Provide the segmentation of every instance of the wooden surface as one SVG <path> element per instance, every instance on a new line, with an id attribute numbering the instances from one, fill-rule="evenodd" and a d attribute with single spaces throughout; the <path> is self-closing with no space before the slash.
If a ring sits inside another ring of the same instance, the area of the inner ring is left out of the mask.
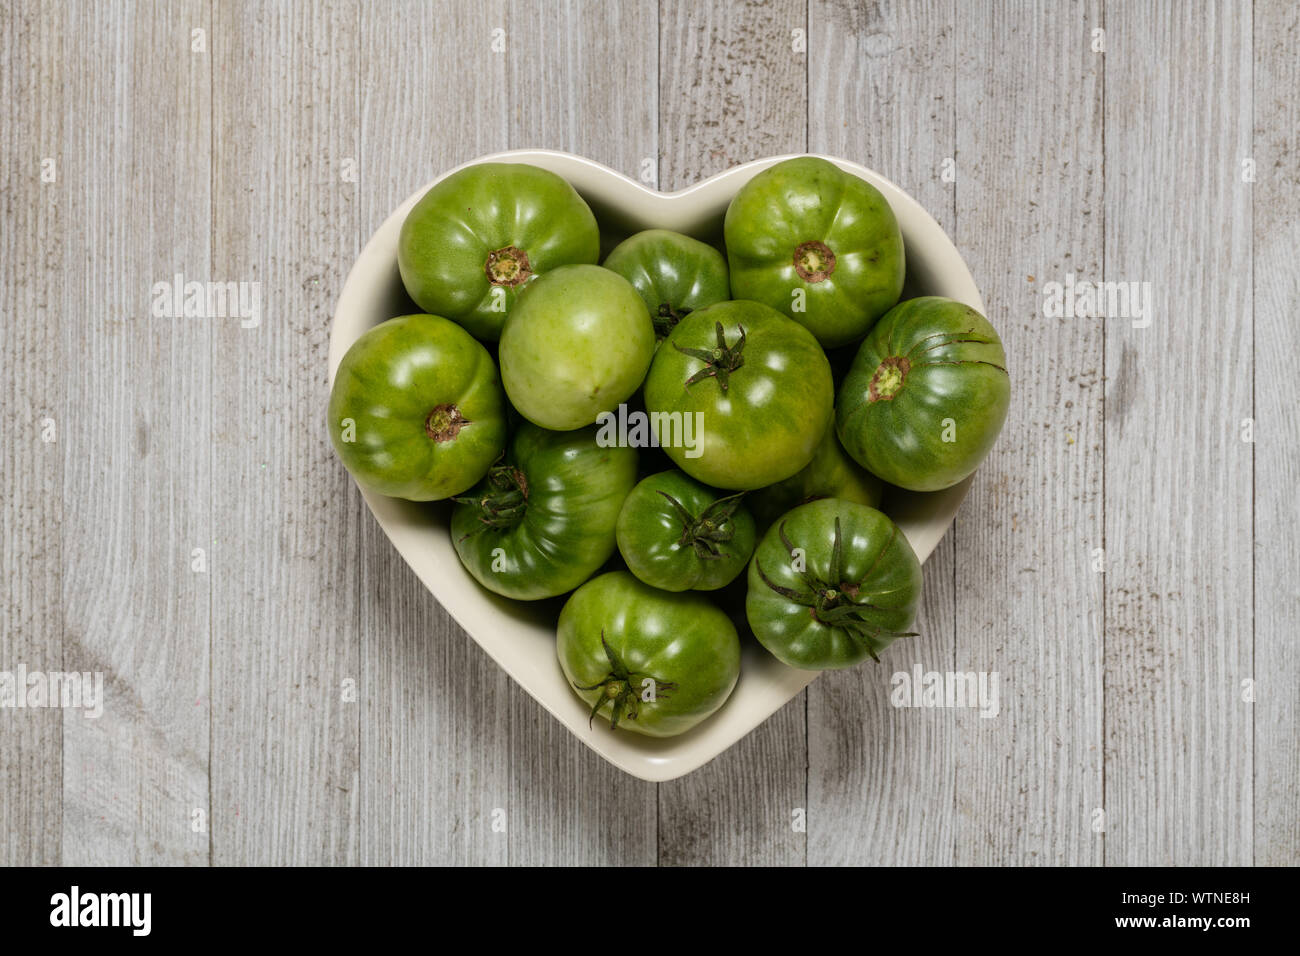
<path id="1" fill-rule="evenodd" d="M 1272 864 L 1300 864 L 1300 546 L 1297 542 L 1300 186 L 1300 13 L 1286 0 L 1188 7 L 1162 2 L 988 3 L 777 0 L 766 2 L 207 3 L 51 4 L 25 0 L 0 6 L 0 403 L 0 669 L 104 671 L 106 713 L 0 709 L 0 863 Z M 979 283 L 1013 369 L 1013 412 L 949 535 L 927 564 L 920 638 L 892 649 L 883 666 L 829 674 L 710 766 L 657 788 L 608 767 L 514 686 L 436 604 L 386 542 L 330 448 L 323 422 L 329 318 L 348 268 L 365 240 L 400 199 L 444 169 L 490 151 L 530 146 L 568 149 L 673 190 L 755 156 L 810 150 L 865 162 L 916 196 L 953 237 Z M 179 272 L 188 279 L 260 282 L 262 323 L 152 316 L 151 287 Z M 890 674 L 913 668 L 998 673 L 1001 712 L 890 707 Z M 1044 286 L 1077 279 L 1151 283 L 1152 319 L 1046 317 Z"/>

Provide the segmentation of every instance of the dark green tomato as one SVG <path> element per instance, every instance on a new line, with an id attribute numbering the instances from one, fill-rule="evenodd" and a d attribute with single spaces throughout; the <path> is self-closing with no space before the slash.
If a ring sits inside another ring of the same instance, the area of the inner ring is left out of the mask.
<path id="1" fill-rule="evenodd" d="M 513 437 L 506 460 L 490 469 L 486 478 L 468 494 L 457 498 L 451 521 L 452 541 L 463 564 L 484 587 L 512 599 L 533 600 L 560 595 L 578 586 L 602 566 L 615 550 L 616 523 L 623 501 L 636 482 L 637 456 L 635 448 L 598 446 L 593 428 L 556 434 L 524 422 Z"/>
<path id="2" fill-rule="evenodd" d="M 832 425 L 818 447 L 811 462 L 801 471 L 784 481 L 749 494 L 745 501 L 757 520 L 760 531 L 764 531 L 778 518 L 798 505 L 821 498 L 837 498 L 878 508 L 884 487 L 879 479 L 859 466 L 843 449 Z"/>
<path id="3" fill-rule="evenodd" d="M 820 158 L 802 157 L 784 161 L 757 175 L 738 192 L 727 210 L 724 229 L 733 298 L 755 300 L 777 309 L 806 326 L 826 348 L 858 340 L 898 299 L 904 283 L 904 247 L 897 220 L 887 200 L 874 186 Z"/>
<path id="4" fill-rule="evenodd" d="M 592 211 L 569 183 L 556 174 L 527 164 L 485 163 L 469 166 L 437 183 L 417 202 L 402 225 L 397 259 L 402 280 L 412 299 L 427 311 L 450 317 L 484 341 L 496 341 L 519 292 L 532 278 L 564 264 L 597 262 L 599 254 L 599 231 Z"/>
<path id="5" fill-rule="evenodd" d="M 736 629 L 726 615 L 702 596 L 690 593 L 674 594 L 652 588 L 624 571 L 603 574 L 579 588 L 568 600 L 560 615 L 557 632 L 557 656 L 568 683 L 591 708 L 591 715 L 609 721 L 611 726 L 655 737 L 665 737 L 683 733 L 717 711 L 730 695 L 738 679 L 740 647 Z"/>
<path id="6" fill-rule="evenodd" d="M 863 343 L 840 389 L 837 405 L 837 432 L 846 450 L 862 465 L 892 485 L 915 491 L 934 491 L 952 486 L 973 472 L 991 449 L 1004 422 L 1009 405 L 1010 390 L 1005 353 L 996 331 L 980 313 L 964 304 L 942 297 L 923 297 L 902 302 L 882 319 Z"/>
<path id="7" fill-rule="evenodd" d="M 632 573 L 646 583 L 671 592 L 720 589 L 740 574 L 753 551 L 756 535 L 753 517 L 741 503 L 741 493 L 725 497 L 674 469 L 653 475 L 640 481 L 624 502 L 617 524 L 617 539 L 619 550 Z"/>
<path id="8" fill-rule="evenodd" d="M 720 303 L 691 313 L 674 328 L 657 352 L 643 390 L 656 439 L 676 465 L 692 477 L 713 487 L 750 491 L 786 479 L 807 465 L 833 417 L 833 389 L 830 369 L 822 349 L 806 329 L 772 309 L 755 302 L 738 301 Z"/>
<path id="9" fill-rule="evenodd" d="M 360 486 L 380 494 L 420 501 L 442 499 L 461 493 L 479 481 L 504 448 L 507 434 L 507 407 L 495 365 L 485 348 L 454 322 L 437 316 L 413 315 L 390 319 L 364 333 L 347 351 L 338 368 L 329 401 L 328 428 L 337 454 Z"/>
<path id="10" fill-rule="evenodd" d="M 565 431 L 594 423 L 602 412 L 614 410 L 636 391 L 644 379 L 655 350 L 654 332 L 645 306 L 630 283 L 612 271 L 593 265 L 562 266 L 533 282 L 516 304 L 501 336 L 499 354 L 503 384 L 512 404 L 525 418 L 545 428 Z"/>
<path id="11" fill-rule="evenodd" d="M 638 233 L 625 240 L 612 250 L 604 262 L 604 267 L 621 275 L 633 285 L 646 303 L 654 322 L 657 339 L 663 339 L 683 316 L 696 310 L 730 298 L 728 270 L 724 256 L 712 246 L 682 234 L 663 229 L 653 229 Z"/>
<path id="12" fill-rule="evenodd" d="M 775 657 L 790 666 L 810 671 L 850 667 L 878 653 L 899 637 L 909 636 L 921 595 L 922 574 L 919 562 L 902 532 L 886 515 L 870 507 L 836 499 L 821 499 L 798 507 L 783 517 L 764 535 L 749 568 L 746 616 L 756 637 Z"/>

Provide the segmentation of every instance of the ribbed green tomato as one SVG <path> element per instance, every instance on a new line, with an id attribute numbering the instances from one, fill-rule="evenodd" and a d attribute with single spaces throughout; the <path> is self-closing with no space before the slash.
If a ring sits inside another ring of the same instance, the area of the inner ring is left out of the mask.
<path id="1" fill-rule="evenodd" d="M 506 405 L 496 368 L 486 349 L 459 326 L 445 318 L 429 315 L 410 315 L 390 319 L 367 331 L 349 348 L 339 365 L 329 400 L 328 423 L 332 443 L 345 466 L 363 488 L 385 495 L 420 501 L 443 499 L 460 493 L 479 481 L 504 448 L 507 432 Z"/>
<path id="2" fill-rule="evenodd" d="M 533 278 L 564 264 L 597 262 L 599 254 L 599 230 L 591 209 L 566 180 L 551 172 L 527 164 L 483 163 L 464 168 L 434 185 L 415 205 L 402 225 L 397 259 L 403 282 L 412 299 L 426 311 L 450 317 L 483 341 L 496 342 L 520 290 Z"/>
<path id="3" fill-rule="evenodd" d="M 774 310 L 755 302 L 737 301 L 720 303 L 691 313 L 676 326 L 658 350 L 644 386 L 644 398 L 657 441 L 680 470 L 710 486 L 734 490 L 753 490 L 784 480 L 807 466 L 833 417 L 833 388 L 829 364 L 819 344 L 806 329 Z"/>
<path id="4" fill-rule="evenodd" d="M 613 271 L 594 265 L 561 266 L 536 280 L 520 297 L 502 332 L 499 349 L 502 380 L 511 403 L 526 419 L 551 430 L 567 430 L 593 424 L 601 413 L 614 410 L 641 386 L 655 351 L 654 331 L 646 306 L 631 284 Z"/>
<path id="5" fill-rule="evenodd" d="M 867 469 L 891 484 L 914 491 L 935 491 L 952 486 L 973 472 L 991 449 L 1006 418 L 1011 395 L 1005 353 L 997 333 L 983 315 L 960 302 L 940 297 L 923 297 L 902 302 L 882 319 L 863 343 L 840 388 L 837 406 L 837 432 L 846 450 Z"/>
<path id="6" fill-rule="evenodd" d="M 724 256 L 713 246 L 677 232 L 653 228 L 636 234 L 622 242 L 611 251 L 603 266 L 621 275 L 633 285 L 646 303 L 654 323 L 657 340 L 662 340 L 683 317 L 693 311 L 730 298 L 728 269 Z"/>
<path id="7" fill-rule="evenodd" d="M 524 422 L 512 438 L 506 461 L 491 468 L 486 478 L 468 494 L 456 498 L 451 524 L 452 541 L 464 566 L 484 587 L 510 598 L 529 600 L 558 596 L 580 585 L 612 556 L 616 542 L 616 522 L 624 500 L 636 482 L 637 452 L 630 447 L 600 447 L 594 428 L 557 434 Z"/>
<path id="8" fill-rule="evenodd" d="M 751 493 L 745 499 L 756 520 L 761 534 L 777 519 L 797 506 L 821 498 L 838 498 L 873 507 L 879 507 L 883 492 L 882 482 L 857 464 L 842 447 L 832 424 L 815 452 L 813 458 L 805 468 L 789 479 Z"/>
<path id="9" fill-rule="evenodd" d="M 757 175 L 737 192 L 726 213 L 724 230 L 734 299 L 754 299 L 780 311 L 807 327 L 824 347 L 830 348 L 859 339 L 900 298 L 905 274 L 904 246 L 897 220 L 887 200 L 873 185 L 825 160 L 809 156 L 783 161 Z"/>
<path id="10" fill-rule="evenodd" d="M 649 476 L 637 484 L 625 501 L 617 523 L 617 539 L 619 550 L 632 573 L 646 583 L 666 591 L 715 590 L 728 584 L 743 570 L 753 550 L 756 536 L 753 517 L 741 503 L 741 494 L 725 496 L 675 470 Z"/>
<path id="11" fill-rule="evenodd" d="M 909 636 L 921 595 L 922 575 L 920 564 L 901 530 L 884 514 L 867 506 L 836 499 L 821 499 L 798 507 L 777 521 L 761 540 L 749 569 L 745 616 L 761 644 L 788 666 L 809 670 L 835 669 L 851 666 L 877 654 L 899 637 Z"/>
<path id="12" fill-rule="evenodd" d="M 740 650 L 738 635 L 728 616 L 701 595 L 692 593 L 670 593 L 652 588 L 624 571 L 603 574 L 579 588 L 562 608 L 557 630 L 557 657 L 570 687 L 592 708 L 591 716 L 609 720 L 612 727 L 663 738 L 683 733 L 717 711 L 729 697 L 738 679 Z"/>

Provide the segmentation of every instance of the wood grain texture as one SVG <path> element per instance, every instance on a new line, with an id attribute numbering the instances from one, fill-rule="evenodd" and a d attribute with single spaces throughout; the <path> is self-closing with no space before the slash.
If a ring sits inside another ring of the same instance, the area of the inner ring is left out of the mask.
<path id="1" fill-rule="evenodd" d="M 807 12 L 805 2 L 698 4 L 666 0 L 660 4 L 660 189 L 676 190 L 745 160 L 768 155 L 803 151 L 806 145 L 807 52 L 794 41 L 807 38 Z M 807 811 L 807 772 L 806 695 L 802 693 L 746 738 L 701 769 L 659 787 L 659 862 L 663 865 L 712 864 L 741 865 L 794 865 L 806 862 L 806 832 L 795 830 L 796 811 Z"/>
<path id="2" fill-rule="evenodd" d="M 208 766 L 209 724 L 208 663 L 211 572 L 193 571 L 198 548 L 212 567 L 211 347 L 216 319 L 155 315 L 156 283 L 173 284 L 175 274 L 206 281 L 210 255 L 209 60 L 191 49 L 191 29 L 204 24 L 206 4 L 144 4 L 124 10 L 80 3 L 68 10 L 67 35 L 86 40 L 66 48 L 64 163 L 68 190 L 63 212 L 69 224 L 62 318 L 65 418 L 60 445 L 64 453 L 64 525 L 78 530 L 63 542 L 64 668 L 104 673 L 104 716 L 91 720 L 75 709 L 64 711 L 63 864 L 195 864 L 208 862 Z"/>
<path id="3" fill-rule="evenodd" d="M 1241 682 L 1251 677 L 1252 445 L 1241 440 L 1241 424 L 1251 413 L 1252 310 L 1251 187 L 1240 174 L 1251 147 L 1251 6 L 1229 3 L 1203 9 L 1196 20 L 1171 5 L 1120 5 L 1107 8 L 1106 97 L 1106 279 L 1151 282 L 1153 309 L 1149 328 L 1118 320 L 1109 325 L 1106 352 L 1106 751 L 1107 865 L 1243 865 L 1252 861 L 1252 706 L 1242 700 Z"/>
<path id="4" fill-rule="evenodd" d="M 62 553 L 63 517 L 63 398 L 61 316 L 63 311 L 64 223 L 59 197 L 68 189 L 62 154 L 62 72 L 64 27 L 61 9 L 47 16 L 36 3 L 6 4 L 0 10 L 0 199 L 4 227 L 0 231 L 0 387 L 0 486 L 5 491 L 0 500 L 0 671 L 10 676 L 15 701 L 26 689 L 16 686 L 18 667 L 41 672 L 63 668 Z M 0 866 L 58 864 L 62 831 L 62 714 L 50 709 L 0 710 Z"/>
<path id="5" fill-rule="evenodd" d="M 1102 25 L 1099 2 L 1046 5 L 1029 3 L 957 4 L 956 35 L 976 42 L 959 44 L 957 54 L 956 242 L 983 291 L 988 313 L 1004 342 L 1012 385 L 1012 408 L 998 443 L 981 467 L 955 524 L 956 671 L 999 674 L 1000 712 L 988 720 L 972 709 L 953 710 L 959 745 L 954 788 L 956 864 L 1084 865 L 1102 862 L 1101 835 L 1092 829 L 1094 810 L 1102 806 L 1102 576 L 1091 571 L 1091 554 L 1102 542 L 1102 359 L 1104 323 L 1097 319 L 1049 318 L 1043 309 L 1046 282 L 1064 282 L 1070 273 L 1096 281 L 1102 275 L 1102 55 L 1091 50 L 1091 31 Z"/>
<path id="6" fill-rule="evenodd" d="M 392 547 L 336 461 L 333 469 L 346 479 L 349 501 L 361 514 L 362 687 L 361 796 L 362 862 L 367 865 L 506 864 L 509 836 L 517 824 L 511 807 L 509 713 L 512 696 L 523 693 L 447 614 Z M 506 28 L 503 2 L 478 5 L 409 3 L 391 6 L 386 17 L 359 17 L 360 96 L 359 169 L 360 241 L 364 242 L 397 205 L 443 170 L 508 146 L 509 111 L 466 107 L 506 101 L 506 57 L 492 50 L 493 30 Z"/>
<path id="7" fill-rule="evenodd" d="M 660 7 L 659 57 L 661 168 L 672 175 L 659 184 L 664 191 L 679 188 L 751 159 L 804 150 L 807 136 L 807 6 L 805 0 L 734 0 L 728 3 L 702 5 L 684 0 L 662 0 Z"/>
<path id="8" fill-rule="evenodd" d="M 894 645 L 880 664 L 824 674 L 808 690 L 809 797 L 808 856 L 809 865 L 947 865 L 953 858 L 953 796 L 958 742 L 951 712 L 890 707 L 891 676 L 897 670 L 951 671 L 955 645 L 953 542 L 958 535 L 950 533 L 924 566 L 923 604 L 915 626 L 921 637 Z M 955 219 L 955 183 L 943 179 L 944 164 L 956 150 L 954 9 L 951 1 L 866 5 L 846 0 L 815 0 L 809 10 L 809 151 L 860 161 L 906 189 L 953 235 Z"/>
<path id="9" fill-rule="evenodd" d="M 359 701 L 345 699 L 344 681 L 360 683 L 359 516 L 355 492 L 333 453 L 324 422 L 330 318 L 343 280 L 359 249 L 358 185 L 343 176 L 344 160 L 356 157 L 359 95 L 356 55 L 357 4 L 345 3 L 299 4 L 216 3 L 212 31 L 215 278 L 261 283 L 263 319 L 255 329 L 228 322 L 214 329 L 213 392 L 222 398 L 214 413 L 212 502 L 219 522 L 213 568 L 213 707 L 212 784 L 213 862 L 220 864 L 345 864 L 359 859 Z"/>
<path id="10" fill-rule="evenodd" d="M 1300 859 L 1300 696 L 1300 657 L 1295 636 L 1300 633 L 1300 588 L 1295 581 L 1300 552 L 1294 532 L 1296 521 L 1295 489 L 1300 486 L 1300 429 L 1296 415 L 1295 363 L 1300 344 L 1295 318 L 1300 311 L 1300 278 L 1294 265 L 1300 241 L 1300 7 L 1287 2 L 1261 2 L 1254 5 L 1254 120 L 1252 157 L 1257 171 L 1253 187 L 1254 417 L 1256 424 L 1254 455 L 1254 684 L 1254 861 L 1257 865 L 1294 866 Z"/>
<path id="11" fill-rule="evenodd" d="M 657 78 L 654 61 L 658 11 L 653 2 L 604 3 L 589 1 L 508 7 L 507 90 L 529 92 L 510 118 L 510 148 L 540 147 L 562 149 L 590 157 L 632 177 L 640 178 L 644 161 L 657 156 Z M 630 777 L 597 756 L 518 687 L 512 684 L 510 716 L 511 812 L 510 860 L 511 864 L 609 865 L 651 865 L 656 859 L 655 785 Z"/>

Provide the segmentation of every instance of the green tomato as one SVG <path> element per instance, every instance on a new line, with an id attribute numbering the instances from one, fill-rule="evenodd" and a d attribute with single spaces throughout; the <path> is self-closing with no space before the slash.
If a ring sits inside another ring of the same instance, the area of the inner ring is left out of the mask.
<path id="1" fill-rule="evenodd" d="M 759 528 L 764 531 L 778 518 L 797 506 L 821 498 L 838 498 L 875 508 L 879 506 L 884 490 L 881 481 L 857 464 L 841 446 L 833 426 L 828 428 L 811 461 L 805 468 L 789 479 L 751 493 L 745 500 L 757 520 Z"/>
<path id="2" fill-rule="evenodd" d="M 717 711 L 731 694 L 739 675 L 740 646 L 736 629 L 726 615 L 701 595 L 668 593 L 653 588 L 625 572 L 611 572 L 596 578 L 579 588 L 562 608 L 557 629 L 557 657 L 570 687 L 591 707 L 592 721 L 598 714 L 614 727 L 663 738 L 683 733 Z"/>
<path id="3" fill-rule="evenodd" d="M 459 326 L 445 318 L 429 315 L 410 315 L 390 319 L 364 333 L 348 350 L 339 365 L 329 400 L 328 423 L 332 443 L 345 466 L 363 488 L 385 495 L 421 501 L 442 499 L 459 494 L 479 481 L 504 448 L 507 435 L 506 405 L 496 367 L 486 349 Z"/>
<path id="4" fill-rule="evenodd" d="M 821 158 L 802 157 L 784 161 L 757 175 L 737 192 L 726 213 L 724 229 L 733 298 L 756 300 L 781 311 L 808 328 L 825 348 L 838 346 L 860 338 L 900 298 L 905 273 L 903 241 L 897 220 L 887 200 L 874 186 Z"/>
<path id="5" fill-rule="evenodd" d="M 838 393 L 837 430 L 845 449 L 862 465 L 892 485 L 915 491 L 933 491 L 950 487 L 971 474 L 991 449 L 1006 418 L 1011 395 L 1005 353 L 997 333 L 983 315 L 962 303 L 939 297 L 921 297 L 900 304 L 885 316 L 863 343 Z"/>
<path id="6" fill-rule="evenodd" d="M 551 430 L 570 430 L 594 423 L 602 412 L 614 410 L 637 390 L 646 374 L 655 351 L 654 329 L 643 301 L 629 282 L 615 273 L 595 265 L 562 266 L 532 283 L 513 309 L 501 337 L 499 353 L 503 383 L 512 405 L 528 420 Z"/>
<path id="7" fill-rule="evenodd" d="M 901 530 L 884 514 L 867 506 L 835 499 L 822 499 L 798 507 L 777 521 L 759 543 L 749 570 L 745 614 L 756 637 L 775 657 L 790 666 L 813 671 L 853 666 L 869 656 L 878 660 L 878 653 L 899 637 L 908 636 L 920 599 L 922 580 L 921 566 Z"/>
<path id="8" fill-rule="evenodd" d="M 593 429 L 556 434 L 524 422 L 513 437 L 505 462 L 492 467 L 483 481 L 468 494 L 457 498 L 451 521 L 452 541 L 465 568 L 487 589 L 517 600 L 535 600 L 560 595 L 578 586 L 602 566 L 614 553 L 616 524 L 623 501 L 636 482 L 637 454 L 634 448 L 599 446 Z"/>
<path id="9" fill-rule="evenodd" d="M 683 317 L 693 311 L 731 298 L 726 258 L 716 248 L 693 238 L 669 230 L 651 229 L 636 234 L 623 241 L 610 252 L 603 266 L 621 275 L 633 285 L 646 303 L 654 323 L 657 339 L 663 339 Z"/>
<path id="10" fill-rule="evenodd" d="M 725 497 L 674 469 L 642 479 L 624 501 L 617 525 L 617 546 L 632 573 L 646 584 L 668 591 L 715 590 L 728 584 L 743 570 L 753 550 L 756 536 L 753 517 L 741 503 L 742 493 Z"/>
<path id="11" fill-rule="evenodd" d="M 833 390 L 830 368 L 821 347 L 806 329 L 770 308 L 754 302 L 724 302 L 691 313 L 677 325 L 656 354 L 643 390 L 656 440 L 678 467 L 706 485 L 733 490 L 753 490 L 784 480 L 808 465 L 833 416 Z"/>
<path id="12" fill-rule="evenodd" d="M 449 317 L 484 341 L 496 341 L 519 293 L 531 279 L 564 264 L 597 262 L 599 254 L 599 229 L 590 208 L 567 181 L 552 172 L 525 164 L 483 163 L 464 168 L 434 185 L 414 206 L 404 222 L 399 237 L 398 262 L 401 278 L 411 298 L 424 310 Z"/>

